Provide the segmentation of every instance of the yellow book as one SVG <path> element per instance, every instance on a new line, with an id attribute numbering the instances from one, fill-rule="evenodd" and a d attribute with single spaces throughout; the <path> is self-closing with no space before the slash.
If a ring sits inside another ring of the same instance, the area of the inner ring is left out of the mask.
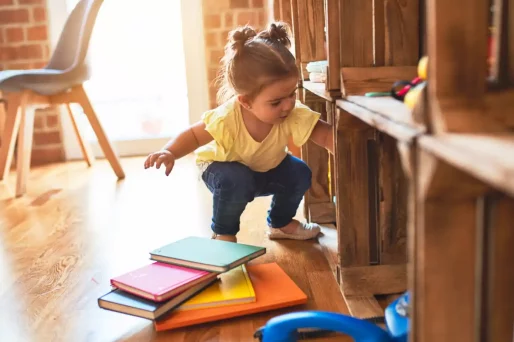
<path id="1" fill-rule="evenodd" d="M 255 292 L 251 281 L 248 274 L 244 264 L 219 275 L 219 280 L 208 287 L 179 306 L 175 311 L 182 311 L 215 307 L 255 302 L 256 300 Z"/>

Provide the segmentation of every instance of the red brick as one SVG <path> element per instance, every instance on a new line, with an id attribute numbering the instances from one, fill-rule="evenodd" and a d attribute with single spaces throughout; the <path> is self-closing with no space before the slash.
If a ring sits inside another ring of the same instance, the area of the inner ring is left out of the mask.
<path id="1" fill-rule="evenodd" d="M 17 50 L 17 59 L 41 59 L 43 56 L 43 50 L 41 45 L 37 44 L 33 44 L 29 45 L 23 45 L 18 47 Z"/>
<path id="2" fill-rule="evenodd" d="M 50 48 L 48 44 L 45 44 L 43 48 L 43 57 L 46 61 L 47 60 L 50 58 Z"/>
<path id="3" fill-rule="evenodd" d="M 34 135 L 34 144 L 37 145 L 57 144 L 61 142 L 60 132 L 35 132 Z"/>
<path id="4" fill-rule="evenodd" d="M 41 115 L 36 114 L 34 120 L 34 127 L 36 130 L 41 129 L 44 127 L 44 117 Z"/>
<path id="5" fill-rule="evenodd" d="M 57 147 L 38 147 L 34 148 L 31 157 L 31 165 L 38 165 L 56 162 L 64 161 L 64 152 L 62 146 Z"/>
<path id="6" fill-rule="evenodd" d="M 18 3 L 22 5 L 25 4 L 32 4 L 43 5 L 45 4 L 45 0 L 18 0 Z"/>
<path id="7" fill-rule="evenodd" d="M 252 0 L 252 7 L 255 8 L 264 8 L 264 1 L 262 0 Z"/>
<path id="8" fill-rule="evenodd" d="M 234 24 L 234 14 L 229 12 L 227 13 L 225 13 L 224 20 L 225 18 L 225 22 L 224 27 L 227 28 L 232 28 Z"/>
<path id="9" fill-rule="evenodd" d="M 204 0 L 203 4 L 204 8 L 204 11 L 210 13 L 218 13 L 223 11 L 229 8 L 229 0 Z"/>
<path id="10" fill-rule="evenodd" d="M 44 7 L 35 7 L 32 9 L 33 15 L 33 21 L 37 23 L 46 21 L 46 8 Z"/>
<path id="11" fill-rule="evenodd" d="M 47 27 L 44 25 L 38 25 L 40 26 L 36 26 L 27 28 L 27 40 L 32 41 L 38 41 L 47 40 L 48 38 L 47 31 Z"/>
<path id="12" fill-rule="evenodd" d="M 23 28 L 19 27 L 10 27 L 5 29 L 5 34 L 7 42 L 11 42 L 11 43 L 24 41 L 25 37 Z"/>
<path id="13" fill-rule="evenodd" d="M 12 63 L 7 63 L 5 66 L 6 70 L 24 70 L 33 68 L 31 63 L 23 63 L 16 62 Z"/>
<path id="14" fill-rule="evenodd" d="M 47 62 L 35 62 L 31 64 L 31 67 L 35 69 L 40 69 L 44 68 L 47 64 Z"/>
<path id="15" fill-rule="evenodd" d="M 220 45 L 219 33 L 217 32 L 213 32 L 209 33 L 206 33 L 205 39 L 207 48 L 208 47 L 219 47 Z"/>
<path id="16" fill-rule="evenodd" d="M 237 19 L 236 24 L 239 25 L 244 25 L 248 24 L 254 26 L 258 20 L 258 14 L 252 11 L 245 11 L 237 14 Z M 256 19 L 257 16 L 257 21 Z"/>
<path id="17" fill-rule="evenodd" d="M 264 28 L 266 26 L 267 22 L 266 13 L 263 11 L 262 11 L 258 13 L 258 24 L 260 28 Z"/>
<path id="18" fill-rule="evenodd" d="M 0 0 L 0 6 L 5 5 L 10 5 L 14 4 L 14 0 Z"/>
<path id="19" fill-rule="evenodd" d="M 216 101 L 217 93 L 217 88 L 213 86 L 210 86 L 209 89 L 209 97 L 212 102 L 214 102 Z"/>
<path id="20" fill-rule="evenodd" d="M 250 7 L 249 0 L 230 0 L 230 8 L 248 8 Z"/>
<path id="21" fill-rule="evenodd" d="M 208 81 L 209 83 L 216 79 L 218 72 L 218 68 L 212 68 L 212 67 L 208 69 Z"/>
<path id="22" fill-rule="evenodd" d="M 27 9 L 6 9 L 4 10 L 0 10 L 0 26 L 5 24 L 22 23 L 27 23 L 29 20 L 29 13 Z"/>
<path id="23" fill-rule="evenodd" d="M 47 128 L 57 128 L 59 123 L 59 118 L 57 114 L 54 114 L 50 115 L 46 115 L 45 119 Z"/>
<path id="24" fill-rule="evenodd" d="M 220 61 L 224 54 L 224 50 L 220 49 L 213 49 L 215 50 L 210 50 L 209 54 L 210 56 L 210 61 L 211 65 L 217 65 L 221 62 Z"/>
<path id="25" fill-rule="evenodd" d="M 17 48 L 15 47 L 2 47 L 0 50 L 0 61 L 12 61 L 16 59 L 17 57 Z"/>
<path id="26" fill-rule="evenodd" d="M 227 43 L 231 30 L 225 30 L 227 31 L 223 31 L 221 34 L 222 45 L 225 45 Z"/>
<path id="27" fill-rule="evenodd" d="M 220 28 L 221 26 L 221 16 L 218 14 L 211 14 L 209 15 L 205 15 L 204 18 L 204 26 L 207 28 Z"/>

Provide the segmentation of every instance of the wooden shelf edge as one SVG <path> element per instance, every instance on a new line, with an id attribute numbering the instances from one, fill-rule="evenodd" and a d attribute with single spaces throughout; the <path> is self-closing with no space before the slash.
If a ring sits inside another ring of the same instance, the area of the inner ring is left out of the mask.
<path id="1" fill-rule="evenodd" d="M 303 81 L 302 86 L 305 89 L 317 96 L 327 101 L 331 102 L 335 102 L 335 100 L 341 97 L 340 92 L 330 91 L 326 90 L 326 88 L 325 83 L 321 83 L 308 81 Z"/>
<path id="2" fill-rule="evenodd" d="M 320 224 L 332 224 L 336 222 L 336 213 L 335 204 L 331 202 L 323 202 L 321 203 L 309 203 L 308 210 L 309 222 L 312 222 Z"/>
<path id="3" fill-rule="evenodd" d="M 358 318 L 365 319 L 377 319 L 384 316 L 384 311 L 378 302 L 375 295 L 384 294 L 390 295 L 404 293 L 407 288 L 407 264 L 400 264 L 398 265 L 386 265 L 355 267 L 340 268 L 340 285 L 342 293 L 351 315 Z"/>
<path id="4" fill-rule="evenodd" d="M 345 302 L 352 317 L 363 319 L 378 319 L 385 316 L 385 312 L 384 311 L 376 299 L 373 295 L 362 296 L 358 296 L 348 295 L 343 294 Z"/>
<path id="5" fill-rule="evenodd" d="M 441 159 L 448 164 L 461 170 L 469 174 L 490 186 L 510 194 L 514 197 L 514 134 L 493 135 L 475 134 L 464 134 L 451 133 L 434 136 L 424 136 L 419 138 L 419 147 Z"/>
<path id="6" fill-rule="evenodd" d="M 354 116 L 371 126 L 401 141 L 411 141 L 426 132 L 426 128 L 418 124 L 406 122 L 406 117 L 399 120 L 395 120 L 395 114 L 390 112 L 386 114 L 385 111 L 378 111 L 377 108 L 385 108 L 387 107 L 382 105 L 391 99 L 389 98 L 366 98 L 367 104 L 372 104 L 373 108 L 369 106 L 365 106 L 357 100 L 357 96 L 335 100 L 337 108 L 341 109 Z M 402 109 L 404 114 L 406 109 Z M 398 104 L 404 106 L 404 105 L 400 103 Z"/>

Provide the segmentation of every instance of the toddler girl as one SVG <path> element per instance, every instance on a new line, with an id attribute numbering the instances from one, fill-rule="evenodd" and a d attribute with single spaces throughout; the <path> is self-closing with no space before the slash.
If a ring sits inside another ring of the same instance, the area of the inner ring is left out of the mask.
<path id="1" fill-rule="evenodd" d="M 221 105 L 204 113 L 201 120 L 168 142 L 161 150 L 149 155 L 145 162 L 145 168 L 166 166 L 165 175 L 169 175 L 176 160 L 196 150 L 197 164 L 201 167 L 203 180 L 213 195 L 213 212 L 211 228 L 215 239 L 237 242 L 236 236 L 240 227 L 240 217 L 248 203 L 258 196 L 274 195 L 267 217 L 270 239 L 286 238 L 303 240 L 316 237 L 321 230 L 317 224 L 299 222 L 293 218 L 304 195 L 311 185 L 311 170 L 303 161 L 287 153 L 286 148 L 290 142 L 299 147 L 309 140 L 330 150 L 334 147 L 330 126 L 320 119 L 320 114 L 313 111 L 296 100 L 296 91 L 299 74 L 294 57 L 289 50 L 290 41 L 286 24 L 279 22 L 270 24 L 266 30 L 258 33 L 248 26 L 232 30 L 225 51 L 221 76 L 222 84 L 218 95 Z"/>

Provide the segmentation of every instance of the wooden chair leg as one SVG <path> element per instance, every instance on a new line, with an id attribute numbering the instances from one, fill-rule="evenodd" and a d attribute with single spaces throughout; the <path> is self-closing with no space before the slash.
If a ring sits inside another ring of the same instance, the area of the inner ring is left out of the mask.
<path id="1" fill-rule="evenodd" d="M 79 86 L 74 89 L 76 98 L 83 109 L 98 139 L 99 144 L 103 151 L 105 156 L 109 162 L 115 173 L 119 179 L 123 179 L 125 176 L 123 169 L 121 165 L 118 157 L 114 151 L 112 145 L 107 137 L 105 132 L 95 112 L 83 87 L 84 86 Z"/>
<path id="2" fill-rule="evenodd" d="M 65 106 L 69 115 L 71 122 L 79 143 L 81 149 L 85 160 L 88 165 L 88 166 L 92 166 L 95 160 L 95 158 L 92 152 L 90 145 L 85 139 L 82 135 L 78 126 L 78 124 L 74 116 L 73 112 L 69 103 L 66 103 Z"/>
<path id="3" fill-rule="evenodd" d="M 21 116 L 19 109 L 20 103 L 22 97 L 21 94 L 14 93 L 7 96 L 7 111 L 5 124 L 3 133 L 1 137 L 2 141 L 0 147 L 0 181 L 4 179 L 8 176 L 11 167 L 16 138 L 18 134 Z"/>
<path id="4" fill-rule="evenodd" d="M 20 128 L 18 136 L 17 157 L 16 165 L 17 169 L 16 197 L 19 197 L 25 194 L 27 181 L 29 175 L 31 158 L 34 128 L 35 106 L 23 103 L 20 107 L 21 119 Z"/>
<path id="5" fill-rule="evenodd" d="M 4 101 L 6 101 L 6 100 L 2 91 L 0 91 L 0 145 L 2 140 L 4 130 L 5 128 L 5 123 L 7 114 L 6 113 L 6 105 Z"/>

